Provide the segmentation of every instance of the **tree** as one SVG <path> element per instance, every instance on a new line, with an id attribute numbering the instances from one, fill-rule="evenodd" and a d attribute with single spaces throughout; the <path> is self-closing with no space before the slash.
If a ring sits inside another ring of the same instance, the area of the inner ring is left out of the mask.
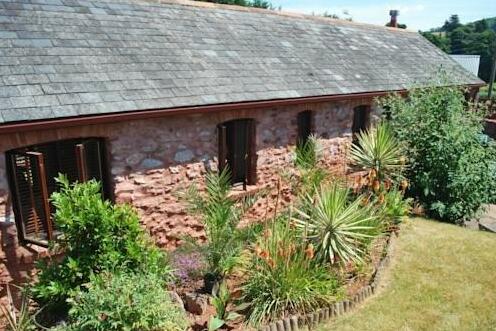
<path id="1" fill-rule="evenodd" d="M 474 22 L 474 24 L 475 32 L 479 32 L 477 33 L 483 32 L 489 28 L 487 21 L 484 19 Z"/>
<path id="2" fill-rule="evenodd" d="M 451 46 L 449 38 L 448 38 L 441 33 L 435 32 L 421 32 L 422 35 L 428 40 L 443 51 L 447 53 L 451 53 Z"/>
<path id="3" fill-rule="evenodd" d="M 442 28 L 442 31 L 450 32 L 461 26 L 458 15 L 454 14 L 455 15 L 451 15 L 449 19 L 446 21 L 445 22 Z"/>
<path id="4" fill-rule="evenodd" d="M 457 54 L 480 55 L 479 77 L 487 82 L 490 78 L 490 73 L 493 59 L 496 54 L 496 18 L 483 19 L 471 23 L 465 24 L 460 23 L 458 15 L 452 15 L 444 24 L 441 28 L 432 29 L 428 32 L 420 32 L 424 37 L 445 52 L 452 54 Z"/>

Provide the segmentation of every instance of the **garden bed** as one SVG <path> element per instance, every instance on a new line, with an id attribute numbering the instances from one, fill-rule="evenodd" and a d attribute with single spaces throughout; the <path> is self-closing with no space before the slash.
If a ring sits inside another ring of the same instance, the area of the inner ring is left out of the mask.
<path id="1" fill-rule="evenodd" d="M 305 325 L 314 326 L 336 316 L 349 311 L 356 305 L 372 294 L 379 284 L 383 270 L 387 267 L 397 233 L 389 232 L 377 238 L 372 242 L 370 251 L 367 258 L 368 262 L 359 270 L 350 264 L 343 271 L 344 282 L 342 286 L 344 293 L 344 298 L 328 306 L 317 308 L 313 311 L 297 315 L 292 315 L 280 320 L 258 328 L 256 330 L 272 331 L 270 330 L 296 331 Z M 194 331 L 206 330 L 210 316 L 215 315 L 215 308 L 211 303 L 211 294 L 205 291 L 203 280 L 200 274 L 191 273 L 192 269 L 202 269 L 201 258 L 197 252 L 184 252 L 180 250 L 172 255 L 173 264 L 177 267 L 176 271 L 179 281 L 171 289 L 178 294 L 188 312 L 187 315 Z M 229 288 L 235 289 L 239 287 L 243 280 L 243 274 L 235 272 L 226 280 Z M 241 319 L 227 324 L 226 329 L 234 331 L 249 330 L 255 330 L 255 328 L 248 327 Z M 236 297 L 241 293 L 232 293 Z"/>

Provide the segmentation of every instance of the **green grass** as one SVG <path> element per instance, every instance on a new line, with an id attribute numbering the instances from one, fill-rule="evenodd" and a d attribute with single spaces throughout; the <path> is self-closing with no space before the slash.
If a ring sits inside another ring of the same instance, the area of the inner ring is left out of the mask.
<path id="1" fill-rule="evenodd" d="M 496 330 L 496 234 L 468 230 L 457 226 L 417 218 L 409 220 L 403 224 L 394 255 L 393 261 L 384 279 L 384 287 L 374 296 L 370 298 L 354 311 L 337 319 L 322 327 L 319 331 L 336 330 L 480 330 Z"/>

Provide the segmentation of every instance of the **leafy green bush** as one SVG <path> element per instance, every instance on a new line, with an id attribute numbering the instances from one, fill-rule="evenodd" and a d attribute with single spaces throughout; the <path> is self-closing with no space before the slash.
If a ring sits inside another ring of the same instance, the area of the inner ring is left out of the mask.
<path id="1" fill-rule="evenodd" d="M 298 215 L 293 218 L 297 225 L 302 231 L 304 237 L 315 243 L 317 256 L 320 261 L 330 261 L 331 263 L 353 261 L 361 261 L 365 245 L 375 235 L 379 233 L 379 224 L 376 212 L 370 205 L 363 205 L 364 197 L 360 196 L 355 199 L 351 199 L 350 190 L 336 182 L 327 187 L 321 187 L 314 196 L 307 195 L 306 209 L 295 209 Z"/>
<path id="2" fill-rule="evenodd" d="M 170 295 L 165 289 L 164 279 L 153 273 L 119 273 L 114 275 L 109 273 L 102 273 L 91 278 L 86 290 L 77 292 L 70 300 L 72 307 L 69 312 L 69 325 L 62 330 L 71 331 L 182 331 L 188 329 L 188 323 L 183 310 L 172 302 Z"/>
<path id="3" fill-rule="evenodd" d="M 281 220 L 272 222 L 265 231 L 263 236 L 259 239 L 253 250 L 250 261 L 245 268 L 246 281 L 242 286 L 242 296 L 241 301 L 250 303 L 248 310 L 248 321 L 254 325 L 280 317 L 286 313 L 301 313 L 332 302 L 336 299 L 339 283 L 337 279 L 328 268 L 314 261 L 314 254 L 313 247 L 300 238 L 297 231 L 291 227 L 287 216 L 280 216 Z"/>
<path id="4" fill-rule="evenodd" d="M 409 164 L 406 174 L 411 183 L 409 193 L 420 200 L 429 215 L 442 220 L 457 222 L 473 217 L 482 205 L 494 199 L 491 189 L 495 184 L 492 168 L 496 159 L 494 143 L 482 144 L 480 138 L 483 128 L 483 113 L 474 108 L 468 109 L 462 90 L 456 87 L 439 87 L 410 89 L 408 98 L 393 95 L 380 100 L 380 104 L 389 110 L 390 124 L 397 138 L 408 146 Z M 442 77 L 436 85 L 449 85 Z"/>
<path id="5" fill-rule="evenodd" d="M 61 175 L 57 180 L 60 185 L 60 191 L 53 194 L 52 200 L 56 210 L 54 216 L 56 227 L 60 234 L 56 242 L 51 244 L 64 253 L 62 260 L 54 260 L 40 263 L 40 272 L 37 283 L 33 287 L 34 298 L 43 305 L 63 310 L 67 309 L 66 300 L 73 292 L 80 290 L 81 285 L 89 282 L 91 274 L 109 270 L 123 269 L 130 270 L 143 270 L 156 273 L 169 278 L 171 272 L 165 261 L 165 257 L 161 251 L 153 245 L 140 226 L 137 214 L 127 205 L 114 205 L 108 201 L 104 201 L 101 196 L 100 184 L 95 181 L 83 183 L 70 184 L 65 176 Z"/>
<path id="6" fill-rule="evenodd" d="M 211 302 L 215 309 L 216 313 L 215 315 L 210 317 L 207 325 L 208 331 L 214 331 L 219 329 L 224 326 L 227 322 L 232 321 L 241 317 L 235 310 L 228 311 L 228 307 L 232 300 L 231 294 L 225 282 L 221 283 L 216 285 L 213 290 Z"/>
<path id="7" fill-rule="evenodd" d="M 242 238 L 245 234 L 242 230 L 238 229 L 238 224 L 246 206 L 240 206 L 232 199 L 228 195 L 231 188 L 230 179 L 230 173 L 227 168 L 219 173 L 215 173 L 211 172 L 206 175 L 205 193 L 201 194 L 196 186 L 190 186 L 182 197 L 187 201 L 190 213 L 200 216 L 205 228 L 207 243 L 203 245 L 198 243 L 195 239 L 189 241 L 197 246 L 198 250 L 204 254 L 206 261 L 208 265 L 207 276 L 212 278 L 218 280 L 231 271 L 237 263 L 242 246 Z"/>
<path id="8" fill-rule="evenodd" d="M 393 224 L 398 224 L 402 222 L 403 217 L 408 215 L 412 208 L 412 202 L 413 202 L 411 198 L 405 198 L 403 192 L 397 189 L 392 189 L 385 193 L 384 202 L 381 209 L 382 215 L 385 219 L 389 221 Z"/>

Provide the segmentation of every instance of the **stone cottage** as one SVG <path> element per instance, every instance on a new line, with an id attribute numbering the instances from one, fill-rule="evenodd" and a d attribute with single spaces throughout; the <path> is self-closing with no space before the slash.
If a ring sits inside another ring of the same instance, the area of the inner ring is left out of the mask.
<path id="1" fill-rule="evenodd" d="M 318 17 L 185 1 L 146 2 L 142 0 L 0 0 L 0 223 L 1 259 L 0 281 L 20 281 L 31 268 L 33 260 L 45 251 L 46 241 L 57 236 L 51 217 L 53 209 L 48 199 L 56 186 L 53 178 L 61 171 L 73 181 L 95 178 L 103 182 L 103 196 L 116 201 L 131 203 L 140 212 L 143 224 L 161 246 L 174 246 L 181 234 L 188 233 L 202 239 L 202 226 L 186 215 L 174 192 L 194 180 L 200 179 L 207 170 L 229 166 L 233 174 L 233 188 L 248 190 L 270 184 L 275 176 L 290 163 L 292 145 L 314 133 L 322 138 L 326 160 L 331 165 L 337 162 L 352 134 L 368 125 L 373 107 L 373 98 L 395 91 L 401 93 L 412 84 L 425 84 L 440 66 L 453 75 L 453 83 L 476 89 L 483 83 L 415 32 Z"/>

